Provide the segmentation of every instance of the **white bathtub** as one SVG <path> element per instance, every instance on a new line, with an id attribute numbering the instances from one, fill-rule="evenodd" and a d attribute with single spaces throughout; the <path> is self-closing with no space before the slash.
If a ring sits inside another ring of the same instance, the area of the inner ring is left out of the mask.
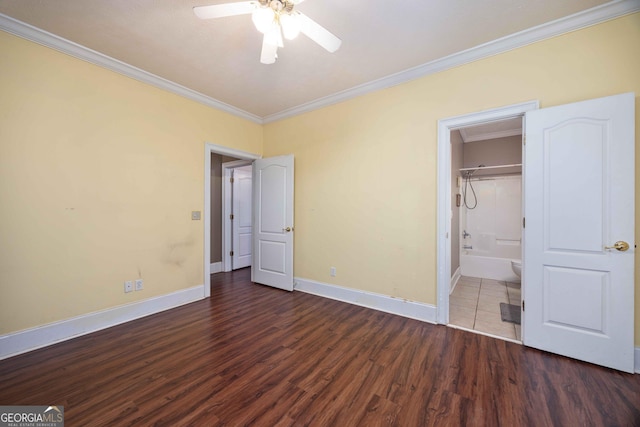
<path id="1" fill-rule="evenodd" d="M 460 274 L 464 276 L 485 278 L 510 282 L 519 284 L 520 280 L 514 273 L 511 267 L 511 262 L 513 258 L 501 258 L 476 255 L 471 251 L 466 250 L 461 254 L 460 265 Z"/>

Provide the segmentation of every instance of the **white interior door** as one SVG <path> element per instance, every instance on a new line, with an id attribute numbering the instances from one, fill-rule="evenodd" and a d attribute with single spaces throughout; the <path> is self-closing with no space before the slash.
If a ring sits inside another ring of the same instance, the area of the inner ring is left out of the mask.
<path id="1" fill-rule="evenodd" d="M 524 344 L 533 347 L 628 372 L 633 372 L 634 318 L 634 94 L 625 94 L 528 112 L 526 116 L 525 223 L 524 235 L 523 294 L 525 305 L 523 331 Z M 628 242 L 628 250 L 611 248 L 618 242 Z"/>
<path id="2" fill-rule="evenodd" d="M 246 166 L 233 169 L 233 196 L 232 245 L 233 256 L 231 257 L 233 270 L 250 266 L 252 259 L 252 166 Z"/>
<path id="3" fill-rule="evenodd" d="M 293 290 L 293 219 L 294 161 L 293 154 L 271 158 L 256 160 L 253 164 L 254 225 L 253 229 L 254 237 L 254 262 L 252 266 L 252 281 L 271 286 L 291 291 Z"/>

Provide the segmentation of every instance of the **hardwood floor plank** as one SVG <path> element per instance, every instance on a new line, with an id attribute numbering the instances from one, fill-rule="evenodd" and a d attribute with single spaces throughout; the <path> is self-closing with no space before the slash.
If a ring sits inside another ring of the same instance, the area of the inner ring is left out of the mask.
<path id="1" fill-rule="evenodd" d="M 211 298 L 5 360 L 0 361 L 0 404 L 63 404 L 67 426 L 163 426 L 470 426 L 640 426 L 640 375 L 630 375 L 469 332 L 433 325 L 299 292 L 290 293 L 251 283 L 248 269 L 213 275 Z"/>

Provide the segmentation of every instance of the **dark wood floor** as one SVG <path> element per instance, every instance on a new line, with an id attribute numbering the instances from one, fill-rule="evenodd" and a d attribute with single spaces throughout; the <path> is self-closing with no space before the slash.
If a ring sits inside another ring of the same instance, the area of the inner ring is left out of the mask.
<path id="1" fill-rule="evenodd" d="M 65 405 L 66 426 L 227 425 L 283 426 L 294 425 L 335 426 L 640 426 L 640 375 L 626 374 L 530 349 L 519 345 L 455 329 L 433 325 L 298 292 L 291 293 L 249 283 L 249 270 L 213 275 L 211 298 L 0 362 L 0 405 Z"/>

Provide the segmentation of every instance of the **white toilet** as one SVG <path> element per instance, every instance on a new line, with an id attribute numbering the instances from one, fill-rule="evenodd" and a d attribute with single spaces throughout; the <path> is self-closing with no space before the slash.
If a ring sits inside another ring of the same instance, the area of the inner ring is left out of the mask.
<path id="1" fill-rule="evenodd" d="M 512 260 L 511 262 L 511 266 L 514 273 L 520 278 L 521 278 L 522 265 L 520 260 Z"/>

